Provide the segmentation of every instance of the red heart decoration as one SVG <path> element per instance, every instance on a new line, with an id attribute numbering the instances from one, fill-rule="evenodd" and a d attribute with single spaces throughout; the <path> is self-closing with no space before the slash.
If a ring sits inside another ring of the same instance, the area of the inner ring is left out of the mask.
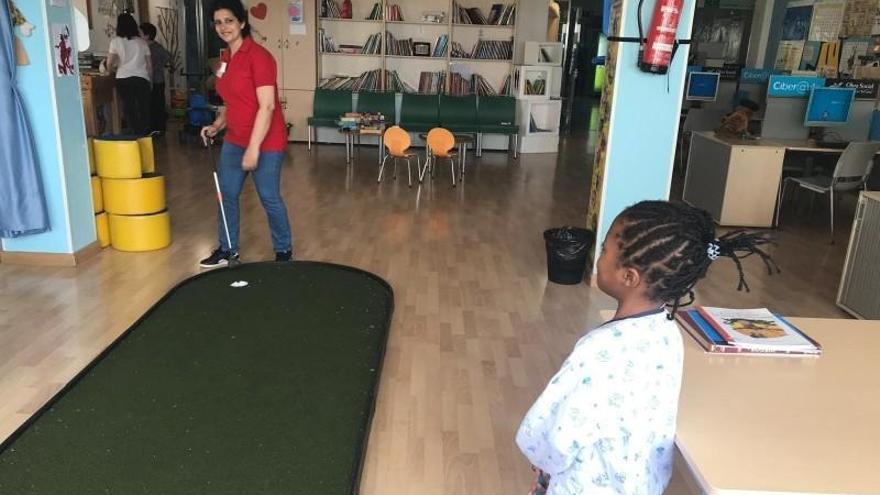
<path id="1" fill-rule="evenodd" d="M 261 2 L 255 6 L 250 8 L 250 14 L 254 17 L 260 20 L 265 20 L 267 13 L 267 7 L 265 3 Z"/>

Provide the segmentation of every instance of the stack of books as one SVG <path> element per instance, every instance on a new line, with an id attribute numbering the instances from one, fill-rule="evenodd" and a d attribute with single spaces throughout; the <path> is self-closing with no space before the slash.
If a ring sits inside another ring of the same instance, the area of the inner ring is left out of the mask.
<path id="1" fill-rule="evenodd" d="M 337 121 L 337 126 L 342 130 L 354 130 L 359 128 L 361 123 L 361 114 L 354 112 L 347 112 L 341 117 Z"/>
<path id="2" fill-rule="evenodd" d="M 783 318 L 765 308 L 757 309 L 730 309 L 698 306 L 694 308 L 677 311 L 676 318 L 681 326 L 708 352 L 759 355 L 785 355 L 816 356 L 822 353 L 821 345 L 812 339 Z"/>

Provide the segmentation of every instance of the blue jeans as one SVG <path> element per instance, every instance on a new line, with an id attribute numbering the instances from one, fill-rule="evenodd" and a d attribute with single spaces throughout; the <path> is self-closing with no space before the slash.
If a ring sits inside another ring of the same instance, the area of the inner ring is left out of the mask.
<path id="1" fill-rule="evenodd" d="M 267 215 L 274 252 L 292 251 L 291 232 L 286 207 L 279 190 L 281 170 L 284 159 L 284 152 L 271 152 L 261 151 L 257 167 L 251 174 L 260 200 Z M 245 149 L 225 141 L 222 146 L 218 171 L 219 183 L 223 199 L 223 204 L 229 229 L 230 242 L 227 241 L 222 219 L 218 211 L 218 232 L 219 242 L 222 249 L 237 252 L 239 248 L 239 197 L 245 180 L 249 172 L 243 170 L 241 164 Z"/>

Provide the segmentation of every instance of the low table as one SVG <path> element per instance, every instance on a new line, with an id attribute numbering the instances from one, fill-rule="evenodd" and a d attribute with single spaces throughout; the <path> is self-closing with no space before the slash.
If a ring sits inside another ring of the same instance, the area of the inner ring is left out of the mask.
<path id="1" fill-rule="evenodd" d="M 463 178 L 466 170 L 466 158 L 467 148 L 469 144 L 473 144 L 475 140 L 473 134 L 458 134 L 454 133 L 455 142 L 458 147 L 458 153 L 460 157 L 460 177 Z M 427 133 L 419 133 L 419 136 L 422 140 L 427 141 Z M 430 149 L 426 142 L 426 162 L 430 153 Z"/>
<path id="2" fill-rule="evenodd" d="M 385 131 L 385 126 L 384 124 L 376 128 L 338 128 L 339 132 L 343 134 L 345 138 L 346 152 L 346 164 L 351 163 L 354 154 L 355 138 L 359 147 L 360 144 L 360 137 L 363 135 L 373 135 L 378 136 L 378 160 L 380 164 L 384 157 L 384 147 L 382 141 L 382 137 Z"/>

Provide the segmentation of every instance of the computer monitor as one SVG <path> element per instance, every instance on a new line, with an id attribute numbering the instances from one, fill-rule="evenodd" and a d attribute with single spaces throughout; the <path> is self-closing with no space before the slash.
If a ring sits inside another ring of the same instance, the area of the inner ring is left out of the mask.
<path id="1" fill-rule="evenodd" d="M 852 88 L 817 87 L 812 89 L 807 107 L 804 126 L 809 127 L 818 127 L 844 125 L 848 122 L 850 111 L 856 90 Z"/>
<path id="2" fill-rule="evenodd" d="M 720 74 L 712 72 L 691 72 L 688 77 L 688 84 L 686 96 L 686 100 L 697 101 L 715 101 L 717 96 Z"/>

